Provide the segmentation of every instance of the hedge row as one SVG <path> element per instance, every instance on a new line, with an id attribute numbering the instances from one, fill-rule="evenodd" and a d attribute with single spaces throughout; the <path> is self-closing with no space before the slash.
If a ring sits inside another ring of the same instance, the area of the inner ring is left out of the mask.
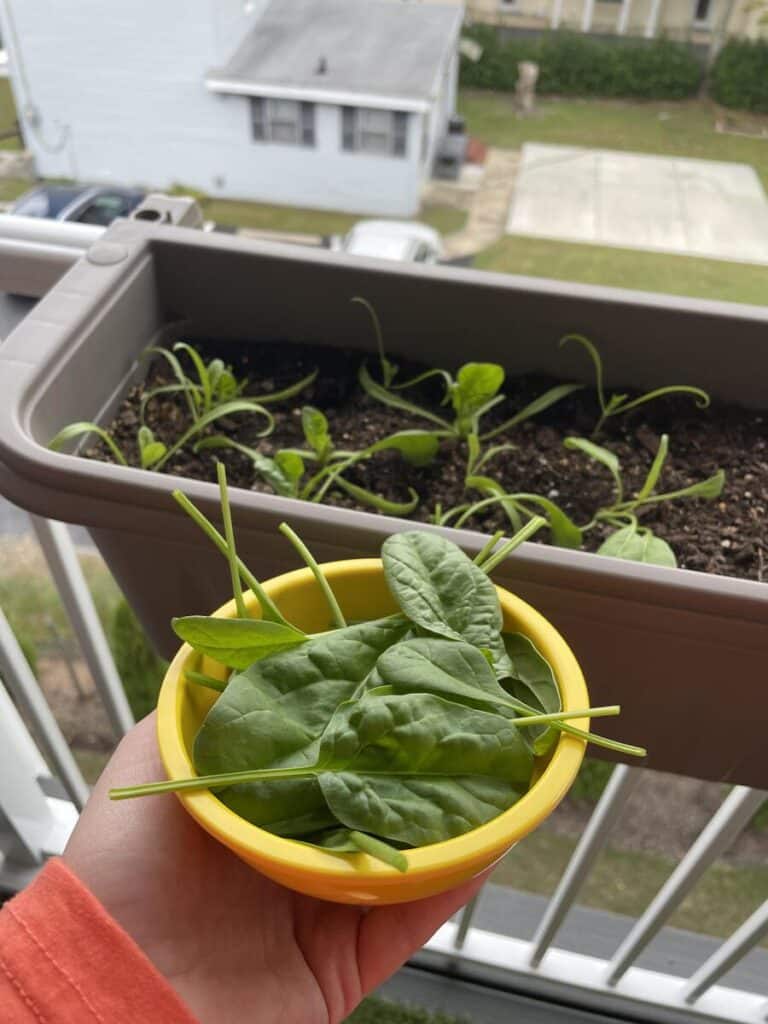
<path id="1" fill-rule="evenodd" d="M 717 102 L 725 106 L 766 113 L 768 112 L 768 41 L 731 40 L 721 51 L 712 69 L 710 84 L 710 90 L 713 97 Z"/>
<path id="2" fill-rule="evenodd" d="M 618 97 L 634 97 L 648 99 L 680 99 L 696 94 L 702 81 L 702 67 L 688 46 L 668 40 L 607 42 L 589 36 L 563 31 L 548 33 L 537 38 L 512 37 L 504 40 L 492 26 L 475 25 L 464 32 L 483 47 L 482 57 L 476 63 L 462 56 L 461 79 L 464 86 L 500 90 L 514 90 L 517 77 L 517 63 L 523 60 L 534 60 L 540 67 L 537 91 L 542 94 Z"/>

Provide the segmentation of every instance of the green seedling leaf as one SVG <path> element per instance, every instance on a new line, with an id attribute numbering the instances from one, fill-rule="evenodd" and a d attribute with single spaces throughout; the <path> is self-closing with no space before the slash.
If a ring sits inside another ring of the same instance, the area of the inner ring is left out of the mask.
<path id="1" fill-rule="evenodd" d="M 396 502 L 382 497 L 351 483 L 339 475 L 334 478 L 334 484 L 349 494 L 361 503 L 370 505 L 383 513 L 396 516 L 406 516 L 411 514 L 418 506 L 420 498 L 413 488 L 408 488 L 411 496 L 409 502 Z"/>
<path id="2" fill-rule="evenodd" d="M 567 548 L 576 549 L 581 547 L 583 540 L 582 531 L 561 508 L 549 499 L 533 494 L 524 493 L 517 495 L 518 500 L 538 505 L 546 517 L 552 534 L 552 539 L 556 545 Z"/>
<path id="3" fill-rule="evenodd" d="M 374 399 L 388 406 L 431 421 L 437 424 L 444 430 L 450 433 L 454 433 L 452 426 L 447 420 L 403 398 L 398 394 L 388 390 L 380 385 L 372 378 L 365 365 L 362 365 L 358 373 L 359 382 L 367 394 Z"/>
<path id="4" fill-rule="evenodd" d="M 684 498 L 699 498 L 711 500 L 721 495 L 725 482 L 725 474 L 724 470 L 719 470 L 714 474 L 705 480 L 671 492 L 656 496 L 651 500 L 656 502 Z M 643 504 L 649 504 L 646 500 Z"/>
<path id="5" fill-rule="evenodd" d="M 195 368 L 202 391 L 203 401 L 203 412 L 210 412 L 212 405 L 212 397 L 213 399 L 211 380 L 208 370 L 202 358 L 195 348 L 185 342 L 177 342 L 174 346 L 174 351 L 183 351 L 189 356 Z"/>
<path id="6" fill-rule="evenodd" d="M 141 426 L 138 432 L 137 438 L 140 455 L 140 461 L 142 469 L 149 469 L 161 459 L 168 449 L 165 444 L 155 440 L 153 432 L 146 426 Z"/>
<path id="7" fill-rule="evenodd" d="M 264 395 L 258 396 L 254 399 L 262 405 L 274 404 L 288 399 L 294 397 L 313 383 L 317 377 L 319 371 L 316 369 L 295 383 L 285 388 L 278 391 L 274 391 Z"/>
<path id="8" fill-rule="evenodd" d="M 664 540 L 655 536 L 649 529 L 639 528 L 632 525 L 616 531 L 610 535 L 598 550 L 598 554 L 649 564 L 671 567 L 676 567 L 677 563 L 673 550 Z"/>
<path id="9" fill-rule="evenodd" d="M 467 363 L 459 369 L 455 383 L 451 389 L 451 401 L 456 417 L 456 428 L 460 436 L 465 436 L 473 430 L 477 418 L 496 404 L 496 397 L 504 381 L 505 375 L 503 368 L 497 364 L 487 363 Z"/>
<path id="10" fill-rule="evenodd" d="M 638 501 L 642 501 L 647 498 L 653 493 L 661 473 L 668 454 L 669 446 L 669 435 L 663 434 L 660 439 L 659 445 L 651 467 L 642 487 L 637 494 Z"/>
<path id="11" fill-rule="evenodd" d="M 502 507 L 514 531 L 516 532 L 522 527 L 522 518 L 518 509 L 515 499 L 507 493 L 501 484 L 493 478 L 481 475 L 474 475 L 466 477 L 465 487 L 475 489 L 491 498 Z M 462 513 L 456 523 L 458 529 L 478 511 L 487 506 L 482 502 L 472 505 Z"/>
<path id="12" fill-rule="evenodd" d="M 487 441 L 531 418 L 555 404 L 575 391 L 583 390 L 583 386 L 576 384 L 567 384 L 553 387 L 534 400 L 505 422 L 482 436 L 482 441 Z"/>
<path id="13" fill-rule="evenodd" d="M 274 419 L 268 411 L 256 402 L 248 399 L 239 398 L 216 407 L 198 418 L 195 424 L 186 431 L 168 450 L 163 458 L 157 463 L 156 468 L 160 469 L 171 457 L 198 434 L 219 419 L 246 412 L 259 415 L 267 419 L 267 427 L 256 435 L 262 437 L 270 433 L 274 427 Z"/>
<path id="14" fill-rule="evenodd" d="M 202 616 L 188 616 L 172 619 L 172 627 L 177 635 L 196 650 L 231 668 L 244 669 L 260 659 L 291 649 L 308 641 L 307 635 L 292 627 L 269 621 L 253 619 L 218 618 Z"/>
<path id="15" fill-rule="evenodd" d="M 517 450 L 517 446 L 510 443 L 505 443 L 492 446 L 485 451 L 477 460 L 474 466 L 474 471 L 477 472 L 488 462 L 500 455 Z"/>
<path id="16" fill-rule="evenodd" d="M 320 461 L 324 462 L 329 456 L 332 450 L 332 446 L 327 419 L 321 411 L 311 406 L 304 406 L 302 410 L 301 420 L 305 439 L 310 448 L 316 453 Z"/>
<path id="17" fill-rule="evenodd" d="M 351 299 L 351 302 L 361 305 L 366 309 L 370 316 L 376 337 L 379 360 L 385 389 L 390 387 L 398 371 L 397 365 L 388 360 L 385 353 L 383 341 L 383 334 L 378 316 L 373 306 L 363 297 L 356 296 Z"/>
<path id="18" fill-rule="evenodd" d="M 128 465 L 126 458 L 110 434 L 98 425 L 90 422 L 75 422 L 64 427 L 53 437 L 48 446 L 52 451 L 60 451 L 66 443 L 84 435 L 93 433 L 105 443 L 118 463 L 124 466 Z"/>
<path id="19" fill-rule="evenodd" d="M 613 477 L 617 496 L 617 503 L 622 502 L 623 488 L 620 463 L 616 455 L 604 447 L 584 438 L 574 437 L 569 437 L 564 440 L 564 445 L 567 449 L 580 451 L 593 460 L 598 462 L 607 468 Z"/>
<path id="20" fill-rule="evenodd" d="M 477 566 L 453 543 L 436 534 L 423 531 L 405 531 L 387 538 L 382 547 L 382 556 L 387 584 L 402 610 L 414 624 L 432 633 L 456 640 L 464 640 L 476 646 L 493 648 L 501 630 L 502 614 L 495 588 L 484 572 Z"/>
<path id="21" fill-rule="evenodd" d="M 286 450 L 277 452 L 274 458 L 266 456 L 257 450 L 234 440 L 224 435 L 212 435 L 197 442 L 194 447 L 195 452 L 213 449 L 227 449 L 239 451 L 251 460 L 256 471 L 273 489 L 279 495 L 287 497 L 298 497 L 299 483 L 305 472 L 304 460 L 296 451 Z"/>
<path id="22" fill-rule="evenodd" d="M 432 432 L 416 430 L 405 430 L 393 434 L 377 442 L 365 449 L 364 454 L 369 456 L 384 450 L 397 450 L 409 464 L 419 467 L 429 465 L 433 460 L 439 448 L 440 438 L 445 435 L 438 432 Z"/>
<path id="23" fill-rule="evenodd" d="M 166 348 L 158 346 L 149 346 L 142 355 L 159 355 L 167 362 L 178 382 L 179 387 L 185 394 L 190 414 L 193 420 L 197 419 L 199 412 L 199 407 L 202 403 L 202 389 L 189 379 L 175 353 Z M 158 388 L 149 396 L 145 396 L 146 400 L 142 402 L 140 413 L 142 419 L 146 402 L 156 394 L 162 394 L 164 389 Z"/>

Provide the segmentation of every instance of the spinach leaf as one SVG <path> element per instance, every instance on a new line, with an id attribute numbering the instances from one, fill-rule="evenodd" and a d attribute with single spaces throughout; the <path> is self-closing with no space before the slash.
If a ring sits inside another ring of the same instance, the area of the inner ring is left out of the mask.
<path id="1" fill-rule="evenodd" d="M 195 740 L 194 755 L 196 770 L 203 775 L 270 767 L 292 767 L 315 764 L 321 734 L 338 706 L 350 697 L 370 673 L 382 651 L 399 640 L 409 626 L 401 617 L 391 617 L 347 627 L 312 639 L 300 647 L 265 659 L 231 678 L 223 694 L 209 712 Z M 222 801 L 251 822 L 273 828 L 272 821 L 288 821 L 325 806 L 315 779 L 242 783 L 219 794 Z M 288 786 L 285 808 L 280 801 L 280 793 Z"/>
<path id="2" fill-rule="evenodd" d="M 638 528 L 633 524 L 618 530 L 611 534 L 598 549 L 598 554 L 611 556 L 617 558 L 676 568 L 677 563 L 673 550 L 665 541 L 657 537 L 648 528 Z"/>
<path id="3" fill-rule="evenodd" d="M 497 674 L 502 678 L 505 689 L 514 697 L 526 705 L 550 714 L 561 710 L 562 705 L 559 690 L 550 665 L 528 638 L 521 633 L 503 635 L 505 654 L 503 662 L 497 666 Z M 529 737 L 536 755 L 543 755 L 549 752 L 559 736 L 559 730 L 550 726 L 531 726 Z"/>
<path id="4" fill-rule="evenodd" d="M 399 644 L 383 654 L 375 668 L 379 684 L 388 686 L 396 693 L 419 692 L 429 693 L 473 707 L 497 712 L 513 719 L 527 708 L 550 713 L 561 710 L 559 691 L 550 667 L 531 642 L 520 634 L 503 635 L 502 657 L 495 656 L 492 668 L 483 651 L 463 643 L 427 638 L 418 639 Z M 538 756 L 547 753 L 558 736 L 558 727 L 539 725 L 526 728 L 523 736 Z"/>
<path id="5" fill-rule="evenodd" d="M 265 620 L 234 618 L 229 619 L 203 616 L 189 616 L 172 619 L 173 631 L 196 650 L 210 656 L 225 666 L 238 669 L 246 668 L 262 658 L 294 648 L 307 642 L 307 635 L 291 626 Z"/>
<path id="6" fill-rule="evenodd" d="M 382 546 L 382 557 L 387 585 L 403 611 L 414 624 L 431 633 L 458 640 L 462 639 L 476 646 L 493 648 L 497 645 L 502 623 L 502 615 L 495 587 L 484 572 L 477 566 L 454 544 L 435 534 L 419 531 L 405 531 L 389 537 Z"/>
<path id="7" fill-rule="evenodd" d="M 442 841 L 464 833 L 494 818 L 507 809 L 520 797 L 527 786 L 517 787 L 504 780 L 478 776 L 431 778 L 415 773 L 408 776 L 384 778 L 347 772 L 327 773 L 320 776 L 320 784 L 329 807 L 339 820 L 351 828 L 368 831 L 411 846 L 420 846 Z"/>
<path id="8" fill-rule="evenodd" d="M 434 638 L 419 638 L 400 643 L 383 653 L 376 666 L 377 684 L 391 687 L 396 694 L 425 693 L 487 709 L 489 704 L 495 709 L 503 705 L 507 705 L 510 714 L 515 715 L 508 695 L 498 681 L 482 650 L 466 643 Z"/>
<path id="9" fill-rule="evenodd" d="M 320 787 L 332 813 L 349 828 L 413 845 L 422 845 L 457 835 L 483 823 L 511 805 L 527 788 L 532 769 L 532 755 L 512 722 L 502 716 L 476 710 L 427 694 L 408 694 L 400 696 L 369 697 L 339 707 L 322 739 L 317 767 Z"/>

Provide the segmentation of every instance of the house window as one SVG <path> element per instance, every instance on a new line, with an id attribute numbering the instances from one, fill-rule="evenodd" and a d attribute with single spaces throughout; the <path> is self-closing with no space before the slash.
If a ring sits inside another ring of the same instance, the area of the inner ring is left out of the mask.
<path id="1" fill-rule="evenodd" d="M 694 21 L 697 23 L 708 23 L 710 19 L 711 0 L 694 0 Z"/>
<path id="2" fill-rule="evenodd" d="M 406 152 L 408 114 L 403 112 L 366 108 L 342 107 L 342 149 L 351 152 L 359 152 L 375 155 L 385 155 L 404 156 Z"/>
<path id="3" fill-rule="evenodd" d="M 251 101 L 251 118 L 253 138 L 258 141 L 263 141 L 289 145 L 315 146 L 315 106 L 311 103 L 280 99 L 253 97 Z"/>

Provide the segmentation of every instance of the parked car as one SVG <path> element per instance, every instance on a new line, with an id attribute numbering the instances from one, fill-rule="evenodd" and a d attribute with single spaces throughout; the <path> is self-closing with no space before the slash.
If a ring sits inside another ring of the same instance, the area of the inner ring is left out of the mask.
<path id="1" fill-rule="evenodd" d="M 45 184 L 34 188 L 21 196 L 10 208 L 9 212 L 13 214 L 75 222 L 107 227 L 115 218 L 128 216 L 145 197 L 146 193 L 142 190 L 109 186 L 58 185 Z"/>
<path id="2" fill-rule="evenodd" d="M 437 231 L 426 225 L 416 222 L 377 220 L 365 220 L 358 222 L 344 237 L 332 239 L 331 248 L 352 255 L 374 257 L 382 259 L 433 264 L 440 260 L 443 250 L 441 237 Z"/>

